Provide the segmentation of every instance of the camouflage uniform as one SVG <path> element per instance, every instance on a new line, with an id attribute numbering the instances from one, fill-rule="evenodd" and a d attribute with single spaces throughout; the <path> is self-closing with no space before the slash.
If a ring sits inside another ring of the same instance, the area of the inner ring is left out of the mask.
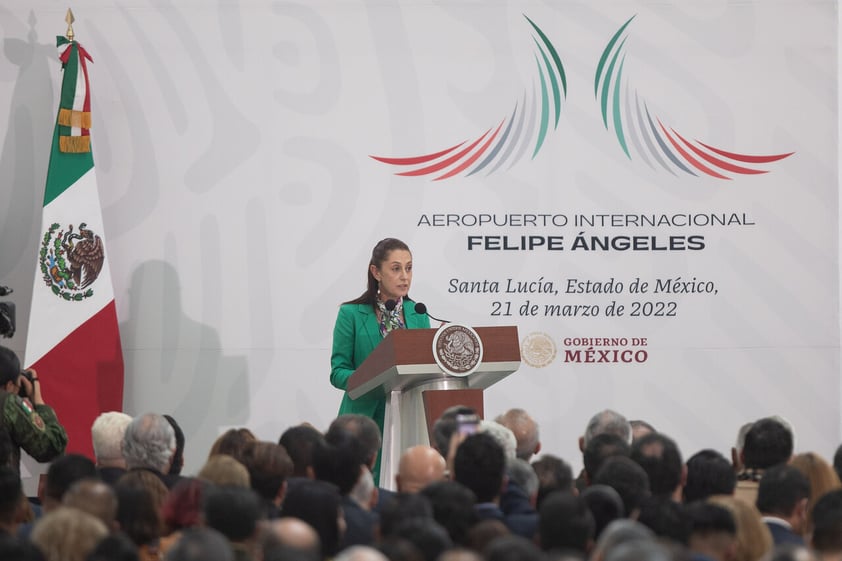
<path id="1" fill-rule="evenodd" d="M 53 409 L 47 405 L 35 405 L 33 409 L 28 400 L 23 400 L 17 395 L 0 390 L 0 428 L 6 431 L 10 436 L 12 443 L 11 467 L 18 472 L 20 462 L 21 448 L 36 460 L 40 462 L 48 462 L 64 452 L 68 439 L 64 428 L 60 425 Z"/>

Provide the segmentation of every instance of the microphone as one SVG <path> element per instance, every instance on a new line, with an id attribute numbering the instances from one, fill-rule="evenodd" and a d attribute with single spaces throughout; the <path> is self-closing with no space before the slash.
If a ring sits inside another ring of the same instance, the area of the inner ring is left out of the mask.
<path id="1" fill-rule="evenodd" d="M 392 299 L 388 299 L 385 303 L 384 301 L 384 306 L 387 310 L 391 312 L 395 309 L 397 305 L 397 301 Z"/>
<path id="2" fill-rule="evenodd" d="M 428 313 L 426 305 L 419 302 L 414 304 L 415 312 L 422 315 L 426 314 L 429 318 L 442 323 L 450 323 L 450 321 L 437 318 Z"/>

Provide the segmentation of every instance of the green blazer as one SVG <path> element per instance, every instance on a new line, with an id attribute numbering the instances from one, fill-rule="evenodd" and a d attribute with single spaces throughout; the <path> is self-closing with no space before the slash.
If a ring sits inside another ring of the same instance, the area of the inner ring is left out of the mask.
<path id="1" fill-rule="evenodd" d="M 342 390 L 346 390 L 348 379 L 382 340 L 376 315 L 372 306 L 368 304 L 342 304 L 339 310 L 333 333 L 330 380 L 332 385 Z M 340 407 L 338 415 L 351 413 L 364 415 L 373 419 L 379 427 L 382 435 L 386 400 L 383 396 L 365 396 L 353 401 L 345 392 Z M 405 301 L 403 312 L 407 328 L 430 328 L 429 316 L 417 314 L 412 303 Z M 375 484 L 380 484 L 378 479 L 380 460 L 378 456 L 375 477 Z"/>

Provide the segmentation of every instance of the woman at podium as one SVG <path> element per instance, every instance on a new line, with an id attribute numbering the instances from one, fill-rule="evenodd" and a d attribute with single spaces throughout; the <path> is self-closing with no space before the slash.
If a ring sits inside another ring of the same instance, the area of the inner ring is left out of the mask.
<path id="1" fill-rule="evenodd" d="M 412 256 L 407 244 L 395 238 L 386 238 L 377 243 L 373 249 L 367 272 L 367 289 L 361 296 L 340 306 L 333 334 L 330 381 L 333 386 L 346 391 L 348 379 L 389 332 L 395 329 L 430 328 L 429 317 L 425 314 L 416 314 L 413 302 L 407 298 L 412 279 Z M 340 406 L 339 415 L 351 413 L 366 415 L 377 422 L 382 436 L 385 408 L 385 398 L 364 396 L 352 401 L 346 392 Z M 380 455 L 378 457 L 374 472 L 375 481 L 379 481 Z"/>

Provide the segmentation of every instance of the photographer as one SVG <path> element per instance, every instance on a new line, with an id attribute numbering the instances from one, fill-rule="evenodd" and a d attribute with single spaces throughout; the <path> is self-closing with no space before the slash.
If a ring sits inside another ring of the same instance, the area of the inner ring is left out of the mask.
<path id="1" fill-rule="evenodd" d="M 0 464 L 7 463 L 14 471 L 19 471 L 21 447 L 38 462 L 48 462 L 64 452 L 67 442 L 67 436 L 64 428 L 60 425 L 53 409 L 44 403 L 41 393 L 40 382 L 36 372 L 31 369 L 24 373 L 21 372 L 19 360 L 13 351 L 0 345 L 0 429 L 8 434 L 12 444 L 10 458 L 0 458 Z"/>

